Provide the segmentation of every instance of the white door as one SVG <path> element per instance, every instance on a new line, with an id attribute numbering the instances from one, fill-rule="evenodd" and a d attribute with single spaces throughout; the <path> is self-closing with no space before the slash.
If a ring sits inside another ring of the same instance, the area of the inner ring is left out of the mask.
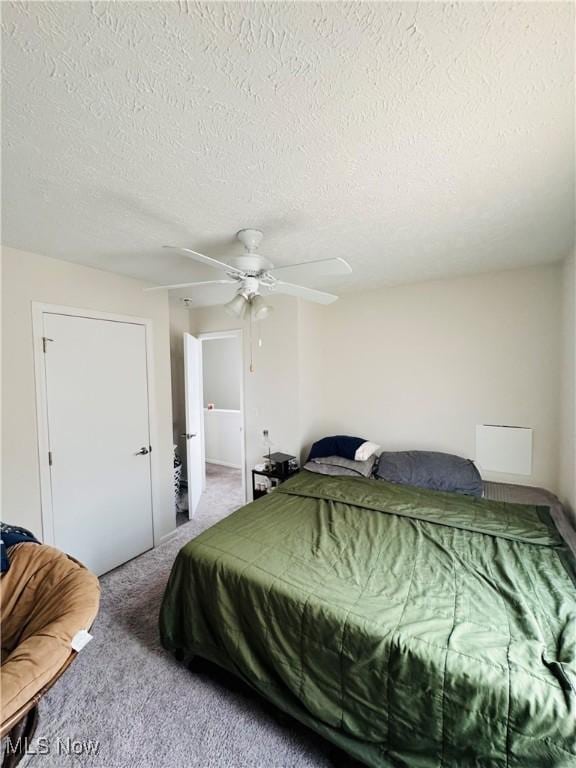
<path id="1" fill-rule="evenodd" d="M 50 469 L 54 544 L 82 562 L 98 575 L 109 571 L 153 546 L 150 447 L 146 342 L 146 330 L 144 325 L 49 313 L 43 313 L 47 407 L 49 442 L 52 463 Z"/>
<path id="2" fill-rule="evenodd" d="M 202 444 L 203 444 L 202 360 L 201 341 L 186 332 L 184 338 L 185 401 L 186 421 L 186 440 L 189 518 L 193 516 L 198 506 L 205 483 L 205 469 Z"/>

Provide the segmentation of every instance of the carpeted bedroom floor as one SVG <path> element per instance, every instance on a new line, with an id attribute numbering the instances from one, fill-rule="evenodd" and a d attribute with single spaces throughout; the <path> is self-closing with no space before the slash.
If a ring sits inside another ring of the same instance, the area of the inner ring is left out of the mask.
<path id="1" fill-rule="evenodd" d="M 39 726 L 30 748 L 40 750 L 45 742 L 50 748 L 49 754 L 28 754 L 20 764 L 24 768 L 67 768 L 73 766 L 111 768 L 331 768 L 330 747 L 317 736 L 292 721 L 278 723 L 269 705 L 225 676 L 209 668 L 192 674 L 162 649 L 158 634 L 158 611 L 173 560 L 183 544 L 242 504 L 240 485 L 232 483 L 229 469 L 221 484 L 212 473 L 195 519 L 179 527 L 173 539 L 101 578 L 101 609 L 92 632 L 94 637 L 68 671 L 41 702 Z M 90 740 L 99 742 L 97 754 L 66 754 L 67 748 L 82 750 L 67 740 L 80 742 Z"/>

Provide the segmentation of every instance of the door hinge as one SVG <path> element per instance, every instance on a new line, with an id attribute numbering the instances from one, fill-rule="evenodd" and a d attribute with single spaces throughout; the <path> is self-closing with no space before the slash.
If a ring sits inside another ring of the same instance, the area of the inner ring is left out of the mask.
<path id="1" fill-rule="evenodd" d="M 43 349 L 43 353 L 46 353 L 47 351 L 47 343 L 49 342 L 53 342 L 54 340 L 50 338 L 43 336 L 42 339 Z"/>
<path id="2" fill-rule="evenodd" d="M 48 454 L 48 460 L 49 466 L 52 466 L 53 464 L 53 456 L 51 451 L 49 451 Z"/>

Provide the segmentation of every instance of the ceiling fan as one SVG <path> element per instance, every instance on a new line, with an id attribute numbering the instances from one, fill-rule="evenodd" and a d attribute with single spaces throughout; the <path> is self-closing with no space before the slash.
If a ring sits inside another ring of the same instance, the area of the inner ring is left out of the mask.
<path id="1" fill-rule="evenodd" d="M 235 296 L 223 306 L 233 316 L 243 319 L 250 309 L 253 319 L 262 320 L 270 314 L 273 308 L 265 304 L 262 296 L 271 293 L 285 294 L 322 304 L 330 304 L 339 298 L 335 295 L 289 282 L 285 279 L 305 280 L 321 276 L 345 274 L 351 273 L 351 268 L 345 260 L 339 257 L 318 260 L 280 267 L 274 267 L 269 260 L 256 252 L 264 235 L 259 229 L 242 229 L 237 234 L 237 238 L 244 246 L 245 254 L 230 260 L 234 263 L 226 263 L 190 249 L 173 246 L 163 246 L 182 253 L 196 261 L 221 270 L 225 272 L 226 279 L 155 286 L 144 290 L 151 291 L 167 289 L 197 288 L 201 290 L 206 286 L 225 285 L 236 285 L 238 289 Z"/>

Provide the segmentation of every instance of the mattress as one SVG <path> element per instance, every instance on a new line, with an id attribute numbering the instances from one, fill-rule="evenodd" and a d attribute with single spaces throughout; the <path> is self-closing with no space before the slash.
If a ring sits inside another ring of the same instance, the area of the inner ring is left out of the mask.
<path id="1" fill-rule="evenodd" d="M 576 555 L 576 529 L 573 522 L 564 509 L 558 497 L 543 488 L 504 483 L 484 481 L 483 485 L 484 497 L 490 500 L 519 504 L 537 505 L 549 508 L 551 517 L 557 529 L 570 548 L 573 554 Z"/>
<path id="2" fill-rule="evenodd" d="M 576 763 L 576 595 L 574 563 L 544 508 L 405 487 L 363 478 L 335 478 L 301 472 L 270 494 L 231 515 L 186 545 L 176 559 L 163 601 L 159 626 L 164 647 L 186 659 L 199 654 L 238 675 L 268 700 L 372 768 L 416 767 L 421 768 L 527 768 L 566 768 Z"/>

